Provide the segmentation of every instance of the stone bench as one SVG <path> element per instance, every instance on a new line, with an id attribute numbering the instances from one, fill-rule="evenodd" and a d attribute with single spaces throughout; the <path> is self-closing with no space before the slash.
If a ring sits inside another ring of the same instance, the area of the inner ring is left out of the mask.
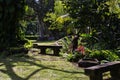
<path id="1" fill-rule="evenodd" d="M 36 48 L 40 49 L 40 53 L 42 54 L 46 54 L 46 49 L 48 48 L 53 50 L 53 54 L 57 56 L 59 55 L 60 50 L 62 47 L 63 46 L 50 45 L 42 45 L 34 44 L 33 47 Z"/>
<path id="2" fill-rule="evenodd" d="M 90 67 L 83 69 L 85 70 L 85 74 L 89 76 L 90 80 L 103 80 L 103 75 L 101 75 L 105 72 L 106 72 L 110 71 L 111 79 L 109 80 L 120 80 L 120 62 L 116 61 L 117 62 L 110 62 L 103 64 L 98 65 Z"/>

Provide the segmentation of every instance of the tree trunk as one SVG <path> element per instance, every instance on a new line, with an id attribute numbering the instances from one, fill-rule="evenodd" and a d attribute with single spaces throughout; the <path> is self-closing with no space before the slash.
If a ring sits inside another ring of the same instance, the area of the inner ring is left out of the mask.
<path id="1" fill-rule="evenodd" d="M 37 15 L 38 21 L 39 19 L 39 25 L 38 23 L 39 27 L 39 38 L 40 40 L 45 38 L 46 37 L 44 36 L 49 34 L 49 31 L 43 20 L 45 16 L 48 11 L 53 11 L 54 5 L 54 0 L 38 0 L 38 2 L 37 2 L 34 0 L 27 0 L 28 5 L 33 8 Z"/>
<path id="2" fill-rule="evenodd" d="M 39 27 L 39 34 L 38 32 L 39 36 L 39 40 L 44 40 L 45 31 L 44 33 L 45 29 L 44 31 L 44 22 L 41 20 L 39 20 L 39 25 L 38 23 Z"/>

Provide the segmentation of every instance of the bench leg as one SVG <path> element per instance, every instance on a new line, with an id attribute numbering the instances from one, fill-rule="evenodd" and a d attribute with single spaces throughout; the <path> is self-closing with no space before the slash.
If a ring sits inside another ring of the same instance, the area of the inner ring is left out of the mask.
<path id="1" fill-rule="evenodd" d="M 56 48 L 57 49 L 53 49 L 53 52 L 55 56 L 58 56 L 60 51 L 60 50 Z"/>
<path id="2" fill-rule="evenodd" d="M 41 48 L 41 52 L 39 53 L 43 54 L 46 54 L 46 48 Z"/>
<path id="3" fill-rule="evenodd" d="M 90 76 L 90 80 L 103 80 L 102 74 L 100 73 L 98 74 L 92 75 Z"/>
<path id="4" fill-rule="evenodd" d="M 120 80 L 120 69 L 114 69 L 110 71 L 110 73 L 112 80 Z"/>

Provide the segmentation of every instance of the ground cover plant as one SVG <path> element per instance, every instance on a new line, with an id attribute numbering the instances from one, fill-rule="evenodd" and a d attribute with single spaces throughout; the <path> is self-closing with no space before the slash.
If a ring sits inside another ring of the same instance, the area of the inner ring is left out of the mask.
<path id="1" fill-rule="evenodd" d="M 65 58 L 69 61 L 73 62 L 77 62 L 81 59 L 96 59 L 100 61 L 102 63 L 107 61 L 108 62 L 115 61 L 119 61 L 120 59 L 119 50 L 104 49 L 102 45 L 100 47 L 100 44 L 96 44 L 98 43 L 92 45 L 88 45 L 88 43 L 86 41 L 87 38 L 88 40 L 89 36 L 88 37 L 84 37 L 86 36 L 84 35 L 85 36 L 81 35 L 78 40 L 78 44 L 83 44 L 81 45 L 83 46 L 79 45 L 78 47 L 75 51 L 71 51 L 71 47 L 70 46 L 72 42 L 72 39 L 68 37 L 67 36 L 59 40 L 58 43 L 62 43 L 60 44 L 63 45 L 63 50 L 62 48 L 61 53 L 60 55 Z M 85 53 L 82 53 L 83 52 Z"/>

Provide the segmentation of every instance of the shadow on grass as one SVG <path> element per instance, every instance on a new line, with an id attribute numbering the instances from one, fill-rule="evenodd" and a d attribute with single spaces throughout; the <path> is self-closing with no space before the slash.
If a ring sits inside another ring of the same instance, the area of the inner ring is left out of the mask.
<path id="1" fill-rule="evenodd" d="M 32 76 L 36 74 L 37 73 L 42 70 L 47 69 L 58 71 L 61 71 L 62 72 L 75 74 L 76 73 L 85 74 L 83 72 L 73 71 L 66 70 L 60 69 L 56 69 L 53 67 L 52 69 L 51 66 L 46 66 L 42 64 L 35 63 L 34 61 L 37 61 L 35 60 L 39 61 L 41 61 L 37 59 L 29 56 L 26 54 L 18 54 L 16 55 L 12 55 L 5 58 L 0 58 L 0 67 L 3 66 L 6 68 L 4 69 L 0 69 L 0 73 L 1 72 L 8 75 L 11 79 L 12 80 L 29 80 L 31 77 Z M 13 67 L 18 66 L 13 64 L 14 63 L 19 63 L 17 62 L 21 62 L 26 63 L 31 65 L 26 65 L 28 66 L 33 65 L 41 68 L 37 69 L 31 73 L 28 74 L 30 75 L 26 74 L 28 75 L 24 78 L 19 75 L 18 76 L 13 68 Z"/>

